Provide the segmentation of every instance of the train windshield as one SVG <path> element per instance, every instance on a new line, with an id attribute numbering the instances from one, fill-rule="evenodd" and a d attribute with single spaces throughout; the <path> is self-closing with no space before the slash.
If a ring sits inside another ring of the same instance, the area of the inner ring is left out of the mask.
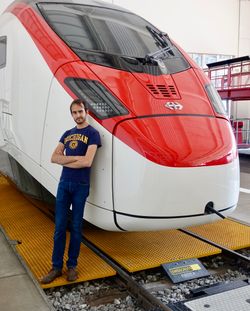
<path id="1" fill-rule="evenodd" d="M 132 13 L 101 7 L 90 6 L 75 4 L 44 3 L 38 5 L 43 16 L 51 27 L 82 60 L 130 71 L 146 71 L 151 67 L 155 67 L 153 72 L 157 72 L 158 63 L 147 57 L 153 54 L 163 48 L 163 46 L 168 47 L 171 52 L 164 56 L 161 60 L 164 64 L 167 73 L 171 74 L 185 70 L 190 67 L 188 63 L 180 52 L 167 36 L 163 34 L 142 18 Z M 157 33 L 159 37 L 157 40 Z"/>

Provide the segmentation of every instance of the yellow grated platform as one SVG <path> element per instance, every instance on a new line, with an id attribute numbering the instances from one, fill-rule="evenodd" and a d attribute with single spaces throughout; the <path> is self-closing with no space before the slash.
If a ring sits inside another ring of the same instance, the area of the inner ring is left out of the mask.
<path id="1" fill-rule="evenodd" d="M 85 228 L 84 232 L 84 236 L 96 245 L 119 263 L 123 267 L 131 272 L 157 267 L 164 263 L 177 261 L 183 259 L 198 258 L 221 253 L 221 251 L 217 248 L 196 239 L 177 230 L 170 230 L 154 232 L 110 232 L 95 228 Z"/>
<path id="2" fill-rule="evenodd" d="M 86 226 L 84 230 L 84 236 L 96 245 L 126 269 L 131 272 L 157 267 L 164 263 L 193 258 L 199 258 L 212 255 L 219 254 L 221 250 L 204 242 L 198 240 L 184 233 L 177 230 L 168 230 L 156 232 L 110 232 L 91 226 Z M 17 249 L 27 262 L 34 274 L 38 279 L 50 269 L 50 264 L 52 249 L 52 241 L 54 228 L 54 224 L 42 213 L 29 202 L 2 177 L 0 177 L 0 222 L 11 239 L 17 240 L 21 240 L 22 244 L 18 245 Z M 194 227 L 190 227 L 187 229 L 214 241 L 231 249 L 238 249 L 250 246 L 250 227 L 228 220 L 223 220 L 215 223 Z M 100 259 L 86 247 L 82 246 L 79 261 L 79 265 L 80 279 L 77 281 L 82 281 L 115 275 L 115 271 Z M 43 287 L 60 286 L 68 282 L 62 277 L 54 282 Z"/>
<path id="3" fill-rule="evenodd" d="M 187 228 L 188 230 L 200 235 L 212 241 L 230 249 L 235 250 L 243 248 L 250 247 L 250 226 L 244 225 L 234 221 L 227 219 L 226 219 L 212 223 L 200 226 L 192 227 Z"/>
<path id="4" fill-rule="evenodd" d="M 38 280 L 51 269 L 51 258 L 54 227 L 54 223 L 40 211 L 36 208 L 17 190 L 11 185 L 9 183 L 4 177 L 0 176 L 0 222 L 10 239 L 22 242 L 21 244 L 17 245 L 17 249 L 26 262 L 33 274 Z M 116 275 L 116 273 L 113 269 L 89 249 L 82 245 L 78 263 L 79 279 L 75 282 L 79 282 Z M 48 288 L 68 284 L 64 275 L 53 282 L 47 285 L 42 285 L 43 288 Z"/>

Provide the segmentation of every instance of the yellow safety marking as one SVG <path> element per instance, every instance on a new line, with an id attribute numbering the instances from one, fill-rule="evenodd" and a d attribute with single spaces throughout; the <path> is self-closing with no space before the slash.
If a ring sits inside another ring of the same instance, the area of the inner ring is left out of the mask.
<path id="1" fill-rule="evenodd" d="M 207 224 L 200 226 L 196 226 L 187 228 L 188 230 L 200 235 L 212 241 L 230 249 L 235 250 L 248 247 L 250 246 L 250 226 L 244 225 L 234 221 L 228 219 L 224 219 L 213 223 Z"/>
<path id="2" fill-rule="evenodd" d="M 195 271 L 201 270 L 201 268 L 198 264 L 194 264 L 192 265 L 182 266 L 174 268 L 169 269 L 169 272 L 171 272 L 171 274 L 175 275 L 182 274 L 186 272 Z"/>
<path id="3" fill-rule="evenodd" d="M 219 249 L 185 234 L 177 230 L 169 230 L 154 232 L 110 232 L 95 228 L 90 228 L 86 227 L 84 231 L 84 236 L 87 238 L 115 260 L 126 269 L 131 272 L 157 267 L 164 263 L 177 261 L 185 259 L 198 258 L 221 253 Z"/>
<path id="4" fill-rule="evenodd" d="M 35 277 L 39 280 L 51 269 L 51 258 L 53 243 L 54 223 L 32 204 L 2 176 L 0 176 L 0 223 L 11 240 L 19 240 L 21 244 L 17 245 L 17 249 L 26 262 Z M 113 269 L 89 249 L 82 244 L 78 264 L 79 279 L 75 282 L 79 282 L 112 276 L 116 274 Z M 43 288 L 47 288 L 69 284 L 66 280 L 65 274 L 48 285 L 42 285 Z M 67 233 L 67 245 L 69 235 Z M 64 260 L 66 263 L 66 253 Z"/>

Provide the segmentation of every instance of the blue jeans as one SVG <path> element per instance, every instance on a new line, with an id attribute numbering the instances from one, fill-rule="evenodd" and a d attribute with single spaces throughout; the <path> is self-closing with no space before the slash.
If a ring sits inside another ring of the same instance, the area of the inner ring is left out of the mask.
<path id="1" fill-rule="evenodd" d="M 52 257 L 52 264 L 54 269 L 62 269 L 63 265 L 63 258 L 65 249 L 66 239 L 66 232 L 68 220 L 69 213 L 71 204 L 72 204 L 72 219 L 70 231 L 70 242 L 69 244 L 67 266 L 69 268 L 77 266 L 77 260 L 79 255 L 81 242 L 81 237 L 82 223 L 85 203 L 87 198 L 89 194 L 89 185 L 81 183 L 70 182 L 66 181 L 60 181 L 58 187 L 56 201 L 55 221 L 54 244 L 53 252 Z"/>

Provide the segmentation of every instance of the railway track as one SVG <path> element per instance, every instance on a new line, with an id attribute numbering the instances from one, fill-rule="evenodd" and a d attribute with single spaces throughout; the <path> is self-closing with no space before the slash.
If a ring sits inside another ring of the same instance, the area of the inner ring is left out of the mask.
<path id="1" fill-rule="evenodd" d="M 122 282 L 124 286 L 133 297 L 138 300 L 139 304 L 146 310 L 154 311 L 158 311 L 162 310 L 167 311 L 171 311 L 171 309 L 165 305 L 142 286 L 137 283 L 128 272 L 127 272 L 122 268 L 111 258 L 97 247 L 91 242 L 87 239 L 83 237 L 82 242 L 105 261 L 114 269 L 115 269 Z"/>
<path id="2" fill-rule="evenodd" d="M 96 246 L 90 241 L 83 236 L 82 242 L 105 261 L 116 270 L 118 276 L 124 287 L 137 301 L 139 305 L 141 305 L 144 310 L 151 311 L 158 311 L 163 310 L 170 311 L 177 310 L 173 305 L 164 303 L 159 299 L 152 293 L 156 288 L 160 288 L 162 292 L 169 288 L 169 283 L 154 284 L 154 282 L 150 285 L 148 283 L 146 287 L 138 283 L 132 275 L 128 272 L 123 269 L 115 260 L 111 258 Z M 180 231 L 184 233 L 192 236 L 204 242 L 212 245 L 218 248 L 222 251 L 222 255 L 228 256 L 238 262 L 242 263 L 242 265 L 246 266 L 250 264 L 250 257 L 235 251 L 229 249 L 197 234 L 185 229 L 180 229 Z"/>
<path id="3" fill-rule="evenodd" d="M 112 289 L 105 292 L 98 297 L 95 294 L 93 297 L 89 296 L 86 301 L 89 306 L 94 306 L 99 310 L 98 306 L 104 305 L 113 301 L 118 301 L 123 298 L 128 300 L 128 297 L 132 296 L 136 302 L 136 305 L 140 306 L 142 310 L 151 311 L 178 311 L 183 309 L 176 309 L 175 304 L 171 303 L 166 303 L 159 298 L 157 292 L 165 293 L 169 291 L 173 285 L 172 283 L 168 281 L 166 277 L 159 282 L 149 282 L 145 284 L 140 284 L 134 274 L 132 274 L 127 271 L 117 262 L 88 239 L 82 235 L 82 243 L 86 246 L 107 263 L 116 271 L 118 278 L 113 279 L 114 283 Z M 230 249 L 191 231 L 186 229 L 178 229 L 182 232 L 211 245 L 212 245 L 221 250 L 221 255 L 232 260 L 245 267 L 249 270 L 250 264 L 250 251 L 248 256 L 239 252 Z M 200 279 L 197 283 L 200 288 L 201 286 L 201 292 L 203 287 L 208 287 L 208 285 Z M 224 272 L 225 272 L 225 267 L 221 268 L 217 272 L 218 276 Z M 193 296 L 197 295 L 198 290 L 194 291 L 194 295 L 191 290 L 187 296 Z M 50 219 L 54 220 L 52 214 L 46 214 Z M 230 272 L 230 264 L 227 268 Z M 234 279 L 238 279 L 236 275 Z M 176 287 L 178 292 L 178 284 Z M 86 311 L 90 309 L 82 309 Z M 189 310 L 184 308 L 183 310 Z"/>

